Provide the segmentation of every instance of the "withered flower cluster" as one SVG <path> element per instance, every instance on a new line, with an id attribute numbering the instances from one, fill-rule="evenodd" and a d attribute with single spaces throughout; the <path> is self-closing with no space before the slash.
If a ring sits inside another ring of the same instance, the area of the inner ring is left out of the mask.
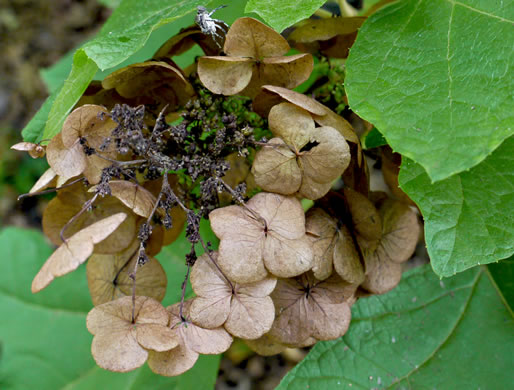
<path id="1" fill-rule="evenodd" d="M 219 354 L 229 349 L 234 336 L 243 339 L 260 354 L 275 354 L 287 347 L 307 346 L 342 336 L 350 326 L 352 304 L 362 295 L 386 293 L 400 281 L 403 263 L 411 257 L 419 235 L 417 215 L 409 206 L 382 193 L 370 193 L 368 172 L 357 135 L 348 121 L 312 98 L 290 90 L 309 78 L 313 67 L 312 54 L 285 55 L 291 47 L 281 35 L 252 18 L 241 18 L 228 30 L 223 48 L 195 26 L 184 30 L 161 47 L 151 60 L 123 68 L 91 86 L 45 149 L 50 167 L 27 195 L 58 191 L 43 213 L 43 232 L 58 247 L 33 280 L 32 292 L 39 292 L 56 278 L 72 271 L 87 261 L 87 280 L 94 307 L 87 317 L 87 327 L 94 336 L 91 352 L 100 367 L 124 373 L 147 363 L 158 375 L 177 376 L 192 367 L 200 354 Z M 155 254 L 177 239 L 183 229 L 192 249 L 185 259 L 188 271 L 181 287 L 182 299 L 166 308 L 162 306 L 168 279 Z M 171 59 L 197 43 L 208 56 L 182 71 Z M 220 245 L 216 252 L 202 239 L 199 220 L 208 218 Z M 44 155 L 44 146 L 25 143 L 16 146 L 36 157 Z M 189 277 L 195 295 L 186 300 L 185 292 Z M 316 201 L 305 213 L 301 199 Z M 200 246 L 204 253 L 198 257 L 195 250 Z"/>

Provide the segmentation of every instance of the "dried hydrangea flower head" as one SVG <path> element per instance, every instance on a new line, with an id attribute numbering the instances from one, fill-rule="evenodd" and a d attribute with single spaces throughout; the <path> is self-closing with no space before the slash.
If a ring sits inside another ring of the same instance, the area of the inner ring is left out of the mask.
<path id="1" fill-rule="evenodd" d="M 198 75 L 202 83 L 211 91 L 217 94 L 231 95 L 238 94 L 253 97 L 258 93 L 261 86 L 267 84 L 276 85 L 287 88 L 294 88 L 306 80 L 313 70 L 313 60 L 311 54 L 301 54 L 290 56 L 284 56 L 290 49 L 289 44 L 281 35 L 269 27 L 254 19 L 245 17 L 237 19 L 232 25 L 226 37 L 224 48 L 225 56 L 200 57 L 198 64 Z"/>
<path id="2" fill-rule="evenodd" d="M 289 195 L 297 193 L 302 197 L 310 199 L 318 199 L 325 195 L 330 189 L 333 181 L 341 175 L 349 164 L 350 160 L 350 153 L 348 145 L 343 136 L 334 128 L 326 126 L 316 128 L 314 120 L 308 112 L 290 103 L 281 103 L 272 108 L 269 115 L 269 126 L 275 137 L 257 153 L 252 169 L 257 185 L 267 191 Z"/>

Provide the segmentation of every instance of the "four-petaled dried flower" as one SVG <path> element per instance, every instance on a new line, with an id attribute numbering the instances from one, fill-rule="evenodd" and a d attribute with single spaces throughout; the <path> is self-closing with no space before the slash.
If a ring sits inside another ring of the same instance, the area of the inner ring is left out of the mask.
<path id="1" fill-rule="evenodd" d="M 261 86 L 265 84 L 271 84 L 292 89 L 307 80 L 313 68 L 313 60 L 311 54 L 300 54 L 289 56 L 284 56 L 290 49 L 286 40 L 278 33 L 255 19 L 249 18 L 239 18 L 232 25 L 226 37 L 224 48 L 225 56 L 200 57 L 198 64 L 198 75 L 202 83 L 211 91 L 217 94 L 231 95 L 240 94 L 253 97 L 258 93 Z"/>
<path id="2" fill-rule="evenodd" d="M 149 297 L 137 296 L 133 302 L 132 297 L 125 297 L 97 306 L 90 311 L 87 317 L 87 328 L 94 336 L 91 350 L 96 363 L 101 367 L 111 371 L 120 372 L 125 372 L 133 370 L 144 364 L 148 357 L 149 351 L 167 351 L 176 347 L 180 341 L 178 335 L 168 327 L 169 319 L 169 313 L 160 303 Z"/>
<path id="3" fill-rule="evenodd" d="M 198 295 L 193 299 L 190 309 L 190 315 L 193 322 L 206 328 L 215 328 L 223 325 L 226 330 L 235 337 L 246 339 L 257 339 L 270 330 L 275 314 L 273 303 L 269 295 L 275 287 L 277 278 L 268 277 L 260 281 L 248 284 L 230 283 L 220 272 L 206 253 L 197 259 L 191 274 L 191 282 L 194 292 Z M 218 255 L 215 251 L 210 254 L 213 261 L 217 261 Z"/>
<path id="4" fill-rule="evenodd" d="M 306 111 L 290 103 L 281 103 L 272 108 L 269 115 L 269 126 L 275 137 L 257 153 L 252 168 L 257 185 L 268 191 L 289 195 L 298 192 L 300 196 L 310 199 L 318 199 L 325 195 L 330 189 L 333 181 L 339 177 L 350 163 L 350 153 L 348 145 L 342 135 L 335 129 L 327 126 L 316 128 L 314 120 Z"/>
<path id="5" fill-rule="evenodd" d="M 220 267 L 230 280 L 239 283 L 252 283 L 265 279 L 269 272 L 278 277 L 292 277 L 307 271 L 311 268 L 313 259 L 312 249 L 305 234 L 305 217 L 302 206 L 298 199 L 277 194 L 262 192 L 251 198 L 244 207 L 240 206 L 229 206 L 212 211 L 209 216 L 213 230 L 220 240 L 218 262 Z"/>

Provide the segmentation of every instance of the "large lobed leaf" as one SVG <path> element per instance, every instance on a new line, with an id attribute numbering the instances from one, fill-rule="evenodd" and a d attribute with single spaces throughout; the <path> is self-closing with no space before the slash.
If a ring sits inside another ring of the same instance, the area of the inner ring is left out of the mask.
<path id="1" fill-rule="evenodd" d="M 428 175 L 419 164 L 404 158 L 399 177 L 400 186 L 420 208 L 425 221 L 425 240 L 433 269 L 438 275 L 446 277 L 479 264 L 491 263 L 508 257 L 514 253 L 514 136 L 507 140 L 484 161 L 470 170 L 432 184 Z"/>
<path id="2" fill-rule="evenodd" d="M 399 286 L 388 294 L 362 299 L 352 308 L 352 320 L 349 332 L 338 340 L 318 343 L 304 360 L 295 367 L 279 385 L 278 390 L 309 389 L 381 389 L 385 388 L 406 389 L 502 389 L 511 387 L 514 358 L 512 351 L 514 347 L 514 322 L 511 311 L 505 305 L 484 268 L 476 268 L 441 282 L 427 265 L 408 272 Z"/>
<path id="3" fill-rule="evenodd" d="M 181 376 L 173 378 L 161 377 L 151 372 L 147 366 L 126 374 L 113 373 L 97 367 L 91 355 L 91 344 L 92 336 L 86 329 L 86 316 L 92 306 L 87 287 L 85 267 L 81 267 L 73 273 L 57 279 L 52 285 L 40 293 L 32 296 L 30 289 L 32 279 L 45 260 L 53 252 L 40 232 L 16 228 L 5 228 L 0 233 L 0 245 L 3 251 L 3 264 L 0 276 L 0 310 L 2 317 L 0 324 L 0 389 L 5 390 L 46 389 L 51 390 L 65 388 L 69 390 L 88 389 L 175 389 L 186 390 L 192 388 L 213 388 L 216 378 L 220 356 L 202 356 L 193 369 Z M 180 299 L 180 285 L 185 274 L 184 255 L 190 250 L 183 235 L 161 255 L 161 261 L 169 277 L 168 292 L 163 303 L 170 304 Z"/>
<path id="4" fill-rule="evenodd" d="M 514 1 L 446 0 L 405 0 L 386 7 L 370 17 L 361 28 L 347 62 L 347 74 L 345 86 L 351 108 L 362 117 L 372 123 L 382 132 L 393 149 L 423 166 L 432 181 L 438 181 L 473 167 L 482 161 L 507 138 L 514 133 L 513 88 L 514 52 L 511 47 L 514 36 Z"/>

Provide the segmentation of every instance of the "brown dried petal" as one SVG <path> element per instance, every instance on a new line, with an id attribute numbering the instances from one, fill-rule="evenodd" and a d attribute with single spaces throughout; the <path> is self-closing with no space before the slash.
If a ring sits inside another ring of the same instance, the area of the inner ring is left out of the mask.
<path id="1" fill-rule="evenodd" d="M 327 108 L 327 114 L 320 116 L 313 114 L 313 118 L 318 125 L 331 127 L 337 130 L 341 134 L 342 134 L 347 141 L 359 145 L 359 159 L 361 159 L 361 154 L 362 152 L 359 139 L 350 123 L 340 116 L 334 112 Z"/>
<path id="2" fill-rule="evenodd" d="M 94 248 L 94 244 L 99 243 L 116 230 L 125 219 L 127 215 L 123 213 L 119 213 L 107 218 L 101 220 L 85 228 L 72 236 L 55 251 L 45 263 L 33 280 L 32 287 L 32 292 L 34 293 L 39 291 L 46 287 L 56 277 L 64 275 L 76 269 L 81 264 L 85 262 L 92 253 Z"/>
<path id="3" fill-rule="evenodd" d="M 190 312 L 191 321 L 204 328 L 211 329 L 222 326 L 226 321 L 230 312 L 230 305 L 232 294 L 230 293 L 225 295 L 221 295 L 217 297 L 208 298 L 200 297 L 195 297 L 192 302 Z"/>
<path id="4" fill-rule="evenodd" d="M 88 146 L 92 147 L 96 149 L 100 147 L 107 136 L 108 138 L 117 125 L 114 121 L 107 116 L 108 112 L 103 106 L 87 104 L 73 110 L 66 119 L 63 125 L 61 134 L 63 145 L 67 148 L 71 148 L 78 142 L 80 137 L 86 137 Z M 114 151 L 114 146 L 111 146 L 110 152 Z"/>
<path id="5" fill-rule="evenodd" d="M 88 286 L 94 306 L 99 305 L 124 296 L 128 296 L 132 294 L 133 282 L 129 275 L 133 270 L 138 257 L 139 241 L 136 240 L 131 246 L 121 253 L 110 255 L 104 255 L 94 254 L 89 260 L 87 264 L 87 272 Z M 162 302 L 166 291 L 167 281 L 166 275 L 160 263 L 154 257 L 149 257 L 149 261 L 145 265 L 138 268 L 136 275 L 136 295 L 141 296 L 147 296 Z"/>
<path id="6" fill-rule="evenodd" d="M 209 215 L 209 218 L 212 230 L 218 238 L 222 239 L 234 236 L 238 236 L 242 231 L 250 233 L 256 237 L 260 237 L 260 233 L 263 228 L 261 223 L 255 219 L 249 218 L 248 212 L 242 207 L 233 205 L 213 210 Z"/>
<path id="7" fill-rule="evenodd" d="M 256 283 L 241 285 L 235 285 L 235 291 L 233 295 L 231 287 L 206 254 L 198 258 L 193 268 L 191 279 L 193 289 L 198 296 L 192 301 L 189 312 L 194 323 L 207 328 L 214 328 L 225 324 L 225 328 L 233 335 L 244 338 L 256 338 L 269 330 L 274 318 L 274 306 L 269 296 L 276 283 L 276 279 L 268 278 Z M 216 260 L 218 255 L 214 251 L 211 256 Z"/>
<path id="8" fill-rule="evenodd" d="M 345 333 L 349 326 L 351 314 L 349 304 L 344 299 L 350 287 L 353 295 L 355 288 L 343 282 L 336 276 L 323 281 L 317 281 L 310 272 L 292 280 L 288 279 L 280 280 L 272 295 L 277 313 L 276 319 L 270 332 L 270 337 L 281 343 L 295 345 L 302 343 L 310 337 L 327 340 L 339 337 Z"/>
<path id="9" fill-rule="evenodd" d="M 85 212 L 66 228 L 65 237 L 72 235 L 81 229 L 99 220 L 110 216 L 116 213 L 123 212 L 127 214 L 127 218 L 125 220 L 113 234 L 100 243 L 95 246 L 95 253 L 117 253 L 128 247 L 135 237 L 136 233 L 136 221 L 134 215 L 114 197 L 104 197 L 96 200 L 92 212 Z M 92 194 L 85 192 L 83 185 L 79 183 L 73 186 L 59 191 L 58 196 L 51 200 L 46 208 L 43 215 L 43 230 L 46 236 L 56 245 L 61 245 L 60 234 L 61 230 L 66 223 L 80 211 L 86 201 L 91 198 Z"/>
<path id="10" fill-rule="evenodd" d="M 309 199 L 314 200 L 318 199 L 322 197 L 330 191 L 332 187 L 332 182 L 323 183 L 319 183 L 311 178 L 310 176 L 304 176 L 302 179 L 302 185 L 298 193 L 303 197 Z"/>
<path id="11" fill-rule="evenodd" d="M 278 277 L 286 278 L 299 275 L 311 269 L 313 261 L 313 256 L 312 247 L 306 236 L 300 239 L 285 239 L 282 237 L 269 234 L 265 241 L 263 256 L 265 265 L 269 272 Z"/>
<path id="12" fill-rule="evenodd" d="M 401 155 L 393 152 L 389 146 L 381 148 L 381 160 L 382 164 L 381 168 L 384 179 L 385 182 L 391 191 L 393 195 L 401 201 L 410 205 L 415 206 L 415 204 L 399 186 L 398 177 L 400 169 L 401 159 Z"/>
<path id="13" fill-rule="evenodd" d="M 315 100 L 305 95 L 289 89 L 272 85 L 263 85 L 261 91 L 254 101 L 252 105 L 255 111 L 260 115 L 264 117 L 267 117 L 272 107 L 281 102 L 286 101 L 291 103 L 307 111 L 311 114 L 321 116 L 326 115 L 328 108 Z"/>
<path id="14" fill-rule="evenodd" d="M 245 58 L 219 57 L 201 57 L 198 62 L 198 75 L 203 85 L 213 93 L 227 95 L 233 95 L 242 91 L 251 81 L 254 63 L 251 59 Z"/>
<path id="15" fill-rule="evenodd" d="M 298 283 L 293 279 L 281 279 L 277 284 L 277 286 L 271 296 L 274 302 L 275 306 L 276 317 L 269 335 L 271 339 L 283 344 L 297 344 L 310 337 L 311 327 L 308 323 L 315 320 L 310 317 L 309 301 L 305 298 L 305 293 L 299 289 Z"/>
<path id="16" fill-rule="evenodd" d="M 304 175 L 308 177 L 313 181 L 321 183 L 331 182 L 338 178 L 348 166 L 350 162 L 350 152 L 349 147 L 344 138 L 334 129 L 330 127 L 321 127 L 316 129 L 310 141 L 317 144 L 308 151 L 301 153 L 300 160 Z"/>
<path id="17" fill-rule="evenodd" d="M 129 98 L 134 98 L 148 91 L 164 86 L 170 86 L 177 95 L 188 94 L 192 95 L 192 87 L 179 70 L 173 66 L 163 61 L 149 61 L 130 65 L 114 72 L 107 76 L 102 82 L 103 89 L 115 89 L 122 97 Z"/>
<path id="18" fill-rule="evenodd" d="M 136 333 L 131 331 L 131 324 L 127 324 L 120 328 L 113 329 L 112 332 L 98 335 L 94 337 L 91 348 L 91 351 L 96 363 L 101 367 L 110 371 L 119 372 L 127 372 L 136 369 L 144 364 L 148 357 L 148 352 L 136 341 Z"/>
<path id="19" fill-rule="evenodd" d="M 267 224 L 268 232 L 275 234 L 287 239 L 294 239 L 303 238 L 305 231 L 305 215 L 301 203 L 297 198 L 289 196 L 285 196 L 273 193 L 261 192 L 252 197 L 247 203 L 247 207 L 253 210 L 265 220 Z"/>
<path id="20" fill-rule="evenodd" d="M 221 326 L 226 320 L 230 311 L 230 304 L 232 296 L 232 292 L 230 287 L 225 279 L 220 273 L 212 262 L 207 254 L 203 254 L 196 261 L 191 274 L 191 283 L 193 290 L 197 296 L 192 302 L 189 313 L 192 321 L 201 326 L 207 328 L 215 328 Z M 212 252 L 211 255 L 215 261 L 218 259 L 218 252 Z"/>
<path id="21" fill-rule="evenodd" d="M 253 340 L 245 340 L 245 343 L 254 351 L 258 354 L 262 356 L 270 356 L 278 354 L 288 348 L 284 345 L 280 344 L 270 338 L 268 334 L 264 334 L 264 335 L 257 339 Z"/>
<path id="22" fill-rule="evenodd" d="M 304 237 L 305 231 L 305 218 L 301 204 L 296 198 L 269 193 L 258 193 L 247 204 L 247 208 L 254 211 L 253 213 L 239 206 L 231 206 L 215 210 L 210 214 L 211 224 L 214 232 L 221 240 L 218 259 L 220 267 L 229 278 L 238 283 L 252 283 L 263 279 L 267 273 L 263 263 L 263 242 L 273 236 L 272 240 L 292 240 Z M 276 264 L 269 256 L 280 256 L 279 264 L 293 256 L 293 265 L 286 264 L 283 273 L 297 273 L 299 268 L 304 269 L 310 266 L 312 255 L 307 242 L 297 243 L 292 241 L 284 244 L 278 242 L 269 244 L 268 253 L 268 258 L 272 267 Z M 299 255 L 295 250 L 306 247 L 307 248 L 304 254 Z M 284 249 L 286 253 L 280 255 L 280 249 Z M 264 261 L 268 261 L 265 256 Z"/>
<path id="23" fill-rule="evenodd" d="M 382 219 L 383 231 L 383 235 L 379 245 L 382 246 L 390 261 L 401 263 L 406 261 L 413 255 L 420 233 L 420 226 L 415 212 L 407 205 L 401 202 L 392 200 L 387 200 L 380 208 L 380 212 Z"/>
<path id="24" fill-rule="evenodd" d="M 335 244 L 338 239 L 338 225 L 336 220 L 331 217 L 324 211 L 320 208 L 314 207 L 309 209 L 306 215 L 306 233 L 311 242 L 314 255 L 312 271 L 315 277 L 319 280 L 323 280 L 329 277 L 332 273 L 334 256 Z"/>
<path id="25" fill-rule="evenodd" d="M 222 239 L 219 246 L 219 255 L 218 262 L 220 267 L 227 277 L 231 280 L 238 283 L 249 283 L 256 282 L 265 278 L 268 273 L 264 267 L 263 258 L 263 251 L 264 241 L 263 234 L 259 233 L 257 236 L 254 232 L 240 231 L 237 239 Z"/>
<path id="26" fill-rule="evenodd" d="M 120 180 L 113 180 L 109 182 L 112 195 L 118 199 L 135 213 L 145 218 L 149 218 L 151 216 L 156 200 L 154 196 L 147 190 L 141 186 L 132 182 Z"/>
<path id="27" fill-rule="evenodd" d="M 337 239 L 335 245 L 333 262 L 335 271 L 344 280 L 350 283 L 360 284 L 364 279 L 364 270 L 358 253 L 353 242 L 349 229 L 343 225 L 338 233 Z"/>
<path id="28" fill-rule="evenodd" d="M 312 336 L 319 340 L 332 340 L 342 336 L 349 328 L 351 317 L 351 312 L 350 307 L 346 301 L 339 304 L 331 304 L 326 302 L 320 303 L 316 304 L 311 304 L 310 307 L 311 310 L 309 315 L 311 315 L 316 319 L 313 323 L 314 327 L 313 326 Z M 314 296 L 312 300 L 316 299 Z"/>
<path id="29" fill-rule="evenodd" d="M 298 54 L 298 55 L 279 57 L 273 57 L 265 58 L 260 62 L 256 63 L 253 69 L 252 78 L 246 88 L 240 94 L 254 98 L 260 92 L 262 85 L 269 84 L 277 85 L 286 88 L 293 88 L 299 85 L 303 82 L 308 79 L 313 69 L 313 60 L 311 54 Z"/>
<path id="30" fill-rule="evenodd" d="M 321 126 L 328 126 L 334 128 L 344 136 L 347 141 L 360 145 L 358 137 L 349 122 L 325 106 L 313 99 L 303 94 L 282 87 L 271 85 L 264 85 L 260 94 L 254 101 L 253 106 L 254 110 L 261 116 L 267 116 L 273 106 L 281 102 L 286 101 L 295 105 L 303 109 L 311 114 L 313 119 Z"/>
<path id="31" fill-rule="evenodd" d="M 244 17 L 236 20 L 232 25 L 227 34 L 224 46 L 224 52 L 229 56 L 250 57 L 256 59 L 260 59 L 264 57 L 271 57 L 283 55 L 289 51 L 290 47 L 286 40 L 276 31 L 257 20 L 252 18 Z"/>
<path id="32" fill-rule="evenodd" d="M 388 257 L 381 245 L 379 245 L 375 251 L 365 256 L 366 277 L 361 286 L 372 293 L 378 294 L 382 294 L 391 290 L 401 281 L 402 269 L 401 264 L 392 262 L 387 259 Z"/>
<path id="33" fill-rule="evenodd" d="M 256 184 L 265 190 L 286 195 L 294 194 L 300 188 L 302 176 L 301 171 L 296 160 L 296 155 L 285 143 L 281 138 L 273 138 L 268 143 L 269 146 L 262 147 L 256 154 L 252 167 L 252 172 L 255 178 Z"/>
<path id="34" fill-rule="evenodd" d="M 271 329 L 275 317 L 275 313 L 273 301 L 269 296 L 261 298 L 257 298 L 241 294 L 237 295 L 233 297 L 230 309 L 230 313 L 224 325 L 226 330 L 233 335 L 245 339 L 255 339 L 260 337 Z"/>
<path id="35" fill-rule="evenodd" d="M 153 372 L 164 376 L 178 376 L 192 368 L 196 362 L 199 356 L 200 355 L 190 349 L 181 342 L 177 347 L 165 352 L 159 352 L 149 351 L 148 360 L 148 365 Z"/>
<path id="36" fill-rule="evenodd" d="M 314 20 L 312 19 L 306 20 L 305 23 L 295 29 L 288 37 L 289 40 L 297 42 L 310 42 L 327 40 L 338 35 L 346 35 L 357 31 L 366 19 L 365 17 L 339 17 L 337 18 L 326 18 Z"/>
<path id="37" fill-rule="evenodd" d="M 87 168 L 87 160 L 85 154 L 84 154 L 82 145 L 79 143 L 74 144 L 71 148 L 67 148 L 63 143 L 61 133 L 59 133 L 53 137 L 47 147 L 47 161 L 57 175 L 61 176 L 67 179 L 81 174 Z"/>
<path id="38" fill-rule="evenodd" d="M 199 354 L 219 354 L 225 352 L 230 346 L 233 339 L 223 328 L 207 329 L 202 328 L 189 321 L 184 322 L 179 316 L 179 311 L 180 303 L 178 303 L 167 308 L 171 315 L 170 327 L 178 327 L 181 336 L 184 344 L 190 349 Z M 186 319 L 189 318 L 189 312 L 191 301 L 187 301 L 184 303 L 183 314 Z"/>
<path id="39" fill-rule="evenodd" d="M 46 152 L 45 147 L 39 144 L 28 142 L 22 142 L 12 145 L 10 149 L 14 150 L 23 151 L 27 151 L 29 155 L 33 158 L 39 158 L 44 156 Z"/>
<path id="40" fill-rule="evenodd" d="M 368 198 L 357 192 L 348 188 L 344 188 L 344 195 L 352 218 L 353 226 L 357 234 L 357 240 L 359 245 L 363 251 L 372 251 L 378 244 L 378 242 L 382 236 L 382 223 L 378 211 Z"/>
<path id="41" fill-rule="evenodd" d="M 211 36 L 203 34 L 196 24 L 184 29 L 164 43 L 152 57 L 155 58 L 179 56 L 189 50 L 193 45 L 198 44 L 202 49 L 206 55 L 214 55 L 220 52 L 220 48 Z"/>
<path id="42" fill-rule="evenodd" d="M 57 174 L 53 170 L 52 168 L 48 168 L 32 187 L 29 192 L 30 193 L 38 192 L 52 186 L 56 186 L 56 180 Z"/>
<path id="43" fill-rule="evenodd" d="M 269 296 L 276 286 L 277 279 L 272 277 L 268 277 L 258 282 L 246 284 L 239 284 L 236 289 L 239 294 L 243 294 L 250 297 L 259 298 L 263 298 Z"/>
<path id="44" fill-rule="evenodd" d="M 308 112 L 290 103 L 280 103 L 272 108 L 268 116 L 269 126 L 274 135 L 282 138 L 285 142 L 287 144 L 293 147 L 297 152 L 310 141 L 315 129 L 314 121 Z"/>

